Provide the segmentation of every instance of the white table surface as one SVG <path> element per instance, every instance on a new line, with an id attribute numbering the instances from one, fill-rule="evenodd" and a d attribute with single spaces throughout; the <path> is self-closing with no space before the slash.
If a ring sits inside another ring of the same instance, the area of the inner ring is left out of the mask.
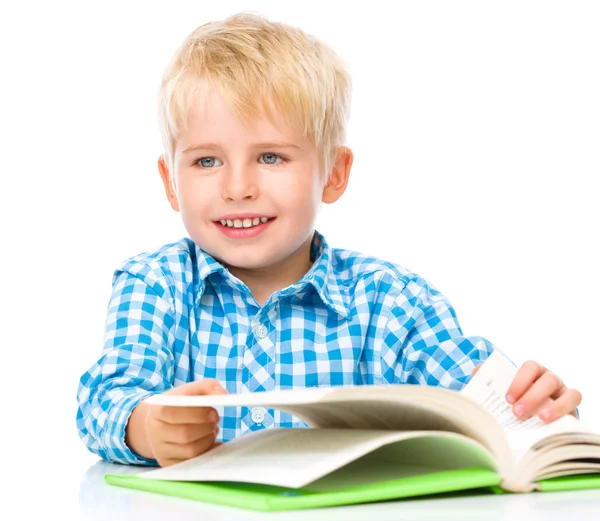
<path id="1" fill-rule="evenodd" d="M 143 469 L 97 461 L 84 471 L 79 486 L 79 506 L 80 518 L 89 521 L 111 520 L 116 521 L 162 521 L 166 519 L 185 521 L 265 520 L 307 520 L 313 521 L 330 520 L 358 521 L 371 520 L 431 520 L 458 521 L 543 520 L 600 521 L 600 490 L 530 494 L 486 495 L 467 497 L 416 499 L 321 509 L 302 510 L 289 512 L 259 512 L 219 506 L 191 500 L 171 497 L 109 485 L 102 480 L 105 473 L 126 473 L 139 472 Z"/>
<path id="2" fill-rule="evenodd" d="M 67 389 L 63 392 L 45 389 L 41 378 L 41 391 L 32 384 L 29 394 L 16 387 L 14 392 L 7 392 L 3 404 L 3 415 L 0 421 L 0 466 L 3 484 L 0 488 L 0 520 L 44 520 L 49 519 L 97 521 L 154 521 L 295 520 L 338 520 L 349 521 L 406 520 L 481 521 L 520 520 L 600 521 L 600 490 L 512 495 L 484 495 L 469 497 L 414 499 L 332 508 L 269 513 L 237 509 L 166 496 L 109 485 L 102 480 L 105 473 L 140 473 L 144 468 L 106 463 L 85 448 L 76 432 L 73 385 L 68 379 L 56 381 Z M 595 422 L 590 427 L 600 433 L 600 416 L 586 416 Z"/>
<path id="3" fill-rule="evenodd" d="M 565 521 L 600 521 L 600 490 L 568 492 L 498 495 L 482 495 L 471 497 L 420 498 L 341 507 L 270 513 L 238 509 L 145 492 L 106 484 L 103 479 L 104 473 L 139 473 L 145 468 L 107 463 L 87 451 L 74 434 L 58 430 L 47 445 L 35 445 L 42 431 L 23 432 L 10 443 L 1 445 L 5 448 L 2 463 L 3 485 L 0 489 L 0 520 L 26 519 L 41 520 L 50 519 L 96 521 L 183 521 L 307 520 L 314 521 L 328 520 L 361 521 L 393 520 L 462 521 L 530 521 L 534 520 Z"/>

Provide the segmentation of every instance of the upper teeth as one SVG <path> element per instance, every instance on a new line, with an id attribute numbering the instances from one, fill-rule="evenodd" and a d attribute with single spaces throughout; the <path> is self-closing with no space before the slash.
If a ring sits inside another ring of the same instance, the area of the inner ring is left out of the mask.
<path id="1" fill-rule="evenodd" d="M 268 217 L 262 217 L 258 218 L 253 218 L 255 219 L 246 218 L 242 220 L 241 219 L 229 220 L 221 220 L 220 223 L 225 226 L 236 228 L 248 228 L 268 221 Z"/>

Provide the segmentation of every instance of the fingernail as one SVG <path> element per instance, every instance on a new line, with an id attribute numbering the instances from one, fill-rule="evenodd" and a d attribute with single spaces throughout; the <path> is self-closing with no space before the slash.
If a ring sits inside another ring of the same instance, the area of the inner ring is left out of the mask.
<path id="1" fill-rule="evenodd" d="M 212 388 L 213 393 L 214 392 L 226 392 L 226 391 L 222 386 L 218 385 L 217 385 Z"/>
<path id="2" fill-rule="evenodd" d="M 510 394 L 509 394 L 505 396 L 508 403 L 512 404 L 516 401 L 516 397 L 514 395 Z"/>
<path id="3" fill-rule="evenodd" d="M 519 404 L 514 407 L 514 412 L 517 417 L 522 417 L 525 413 L 525 407 L 521 404 Z"/>
<path id="4" fill-rule="evenodd" d="M 548 409 L 543 409 L 539 414 L 539 415 L 543 420 L 547 420 L 550 419 L 551 415 L 551 411 Z"/>
<path id="5" fill-rule="evenodd" d="M 216 423 L 218 420 L 218 414 L 213 409 L 208 415 L 208 420 L 213 423 Z"/>
<path id="6" fill-rule="evenodd" d="M 218 435 L 218 434 L 220 430 L 219 426 L 217 425 L 214 430 L 214 434 L 217 435 Z"/>

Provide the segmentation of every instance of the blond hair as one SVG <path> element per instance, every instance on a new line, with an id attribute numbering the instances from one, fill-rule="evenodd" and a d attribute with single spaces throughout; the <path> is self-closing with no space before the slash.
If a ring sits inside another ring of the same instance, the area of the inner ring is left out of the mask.
<path id="1" fill-rule="evenodd" d="M 175 144 L 179 134 L 185 126 L 191 106 L 198 101 L 209 87 L 215 89 L 228 103 L 234 113 L 245 123 L 263 114 L 273 123 L 272 108 L 281 114 L 286 122 L 298 131 L 315 146 L 319 159 L 319 169 L 326 176 L 331 170 L 335 147 L 345 144 L 351 97 L 351 79 L 342 61 L 328 46 L 299 29 L 282 23 L 270 21 L 259 15 L 246 12 L 231 16 L 222 21 L 211 22 L 200 26 L 185 39 L 166 68 L 159 91 L 159 125 L 167 163 L 172 172 Z"/>

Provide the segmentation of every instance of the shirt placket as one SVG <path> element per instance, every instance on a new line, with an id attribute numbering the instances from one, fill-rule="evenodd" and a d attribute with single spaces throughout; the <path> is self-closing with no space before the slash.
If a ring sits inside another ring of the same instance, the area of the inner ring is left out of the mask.
<path id="1" fill-rule="evenodd" d="M 275 345 L 273 340 L 276 333 L 274 325 L 274 312 L 266 313 L 264 308 L 249 322 L 248 341 L 244 354 L 243 365 L 243 372 L 244 392 L 260 392 L 274 389 L 275 379 Z M 262 407 L 242 407 L 241 416 L 241 433 L 272 427 L 274 423 L 273 412 Z"/>

